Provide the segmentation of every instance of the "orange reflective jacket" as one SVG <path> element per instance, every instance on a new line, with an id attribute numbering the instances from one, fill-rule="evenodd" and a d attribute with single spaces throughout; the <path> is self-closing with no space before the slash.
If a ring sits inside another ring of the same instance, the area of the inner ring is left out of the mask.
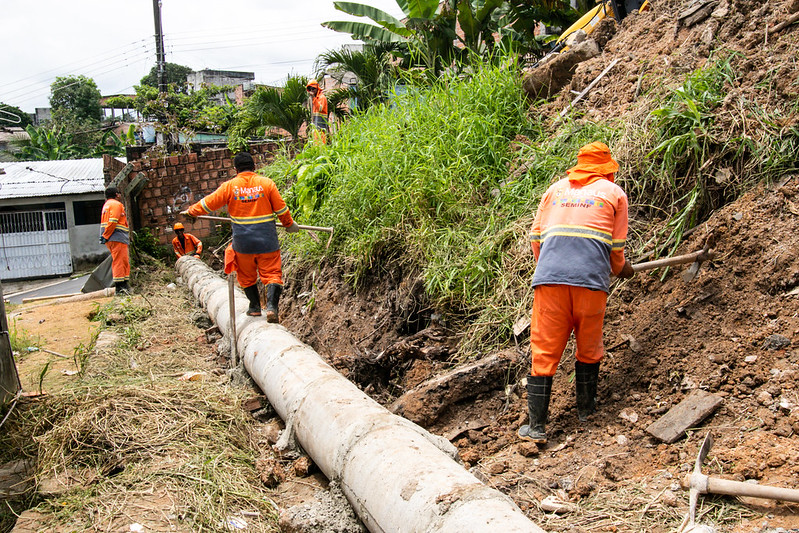
<path id="1" fill-rule="evenodd" d="M 283 226 L 287 227 L 293 224 L 293 219 L 274 182 L 270 179 L 246 170 L 230 180 L 225 182 L 215 191 L 190 207 L 188 213 L 195 216 L 211 213 L 227 205 L 229 214 L 232 220 L 233 240 L 233 250 L 238 253 L 255 254 L 272 252 L 280 249 L 276 231 L 275 218 L 277 216 Z"/>
<path id="2" fill-rule="evenodd" d="M 101 216 L 101 236 L 109 241 L 129 244 L 129 230 L 124 205 L 116 199 L 111 198 L 106 200 L 102 209 Z"/>
<path id="3" fill-rule="evenodd" d="M 311 121 L 313 125 L 324 130 L 328 130 L 328 105 L 326 97 L 322 93 L 320 88 L 316 95 L 312 100 L 312 110 Z"/>
<path id="4" fill-rule="evenodd" d="M 174 251 L 178 258 L 194 251 L 199 255 L 202 251 L 202 242 L 197 238 L 191 234 L 187 233 L 184 233 L 184 240 L 185 246 L 180 241 L 179 237 L 174 237 L 172 241 Z"/>
<path id="5" fill-rule="evenodd" d="M 563 284 L 605 291 L 609 291 L 610 273 L 619 274 L 625 262 L 624 251 L 628 227 L 628 200 L 623 190 L 612 181 L 613 176 L 587 171 L 570 172 L 570 176 L 561 180 L 549 187 L 542 198 L 530 234 L 531 244 L 537 263 L 532 285 Z"/>

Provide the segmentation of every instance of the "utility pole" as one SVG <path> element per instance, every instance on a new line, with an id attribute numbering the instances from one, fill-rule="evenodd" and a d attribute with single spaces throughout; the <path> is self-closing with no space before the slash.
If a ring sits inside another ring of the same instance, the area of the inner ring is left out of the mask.
<path id="1" fill-rule="evenodd" d="M 155 28 L 156 54 L 157 56 L 157 80 L 159 93 L 166 93 L 165 67 L 165 56 L 161 18 L 161 4 L 160 0 L 153 0 L 153 4 Z"/>

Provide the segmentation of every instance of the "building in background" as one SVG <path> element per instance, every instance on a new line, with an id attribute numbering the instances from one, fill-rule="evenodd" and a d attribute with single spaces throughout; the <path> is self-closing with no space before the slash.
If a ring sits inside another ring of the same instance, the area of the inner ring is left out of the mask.
<path id="1" fill-rule="evenodd" d="M 99 262 L 108 252 L 105 246 L 99 244 L 101 208 L 104 202 L 104 187 L 103 158 L 93 159 L 46 161 L 33 161 L 0 163 L 0 279 L 23 279 L 71 274 L 75 267 Z"/>

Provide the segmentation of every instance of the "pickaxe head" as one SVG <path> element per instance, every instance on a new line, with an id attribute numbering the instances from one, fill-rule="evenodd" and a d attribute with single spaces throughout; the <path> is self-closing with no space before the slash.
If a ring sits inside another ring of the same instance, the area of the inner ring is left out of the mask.
<path id="1" fill-rule="evenodd" d="M 712 259 L 715 255 L 712 248 L 715 244 L 715 239 L 713 234 L 711 233 L 707 238 L 702 250 L 691 265 L 683 272 L 681 277 L 685 282 L 689 282 L 695 279 L 704 261 Z"/>
<path id="2" fill-rule="evenodd" d="M 707 477 L 701 473 L 701 466 L 706 458 L 713 444 L 712 434 L 708 432 L 700 448 L 695 464 L 693 472 L 690 477 L 689 510 L 689 524 L 693 525 L 695 522 L 696 509 L 699 495 L 707 492 Z"/>

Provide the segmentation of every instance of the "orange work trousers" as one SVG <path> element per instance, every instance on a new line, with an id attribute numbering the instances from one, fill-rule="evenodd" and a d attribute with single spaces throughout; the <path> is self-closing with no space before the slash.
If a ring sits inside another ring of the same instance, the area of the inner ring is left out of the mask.
<path id="1" fill-rule="evenodd" d="M 235 252 L 235 258 L 231 269 L 236 271 L 239 284 L 242 288 L 249 287 L 256 284 L 259 277 L 264 285 L 272 283 L 282 284 L 282 272 L 281 255 L 280 250 L 268 253 L 256 254 L 244 254 Z M 226 264 L 226 273 L 229 267 Z"/>
<path id="2" fill-rule="evenodd" d="M 129 281 L 130 276 L 130 264 L 129 259 L 128 244 L 114 241 L 109 241 L 105 243 L 111 253 L 112 259 L 112 270 L 113 282 Z"/>
<path id="3" fill-rule="evenodd" d="M 591 364 L 599 362 L 604 355 L 603 342 L 603 323 L 607 299 L 607 295 L 604 291 L 566 285 L 540 285 L 535 287 L 533 308 L 531 322 L 531 376 L 550 376 L 554 375 L 572 331 L 575 333 L 576 359 L 581 362 Z"/>

